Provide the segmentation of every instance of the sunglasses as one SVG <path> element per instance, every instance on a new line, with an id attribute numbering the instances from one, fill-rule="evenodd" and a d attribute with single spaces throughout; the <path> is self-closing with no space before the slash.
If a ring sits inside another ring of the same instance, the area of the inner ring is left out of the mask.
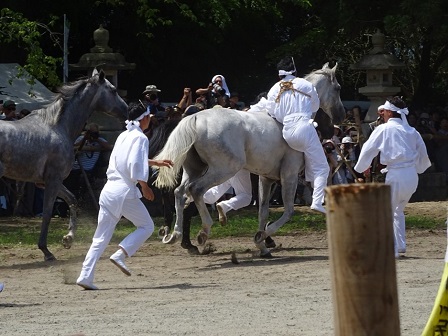
<path id="1" fill-rule="evenodd" d="M 7 107 L 9 108 L 5 108 L 10 111 L 14 111 L 17 109 L 14 107 Z"/>

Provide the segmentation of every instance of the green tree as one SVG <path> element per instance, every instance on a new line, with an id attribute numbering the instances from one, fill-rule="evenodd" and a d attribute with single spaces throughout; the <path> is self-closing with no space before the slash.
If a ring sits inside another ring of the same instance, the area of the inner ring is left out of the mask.
<path id="1" fill-rule="evenodd" d="M 52 32 L 50 28 L 53 22 L 51 21 L 47 24 L 28 20 L 20 13 L 15 12 L 7 8 L 3 8 L 0 13 L 0 41 L 5 49 L 9 46 L 14 45 L 19 49 L 23 51 L 26 56 L 25 64 L 19 70 L 19 77 L 24 70 L 28 71 L 33 77 L 43 81 L 50 86 L 56 86 L 60 84 L 60 80 L 56 73 L 57 66 L 61 63 L 62 58 L 53 57 L 46 54 L 41 45 L 42 39 L 47 37 L 51 39 L 54 44 L 59 44 L 59 37 L 56 33 Z M 33 78 L 29 84 L 33 85 Z"/>

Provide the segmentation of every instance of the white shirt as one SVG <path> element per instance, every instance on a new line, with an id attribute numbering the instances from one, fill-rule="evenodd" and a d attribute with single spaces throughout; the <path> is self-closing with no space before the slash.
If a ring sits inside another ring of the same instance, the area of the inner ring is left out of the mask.
<path id="1" fill-rule="evenodd" d="M 380 159 L 381 164 L 386 165 L 388 169 L 395 168 L 402 168 L 414 166 L 419 174 L 423 173 L 431 164 L 427 152 L 426 147 L 420 134 L 413 127 L 404 127 L 400 118 L 390 118 L 387 123 L 380 125 L 373 131 L 368 140 L 364 143 L 357 163 L 354 168 L 358 172 L 363 172 L 370 167 L 373 159 L 381 152 Z"/>
<path id="2" fill-rule="evenodd" d="M 125 199 L 130 199 L 141 198 L 142 194 L 136 185 L 138 180 L 147 181 L 149 176 L 149 168 L 148 159 L 149 143 L 148 139 L 143 133 L 140 127 L 134 126 L 134 127 L 121 133 L 117 139 L 111 154 L 108 168 L 106 173 L 108 180 L 101 193 L 99 202 L 101 206 L 108 210 L 115 217 L 120 218 Z"/>
<path id="3" fill-rule="evenodd" d="M 302 78 L 299 78 L 292 75 L 287 75 L 283 80 L 276 83 L 270 90 L 267 95 L 268 101 L 275 102 L 281 89 L 280 83 L 285 82 L 292 81 L 295 90 L 288 90 L 282 93 L 278 102 L 273 105 L 273 110 L 268 110 L 268 113 L 278 121 L 284 124 L 293 119 L 298 114 L 307 118 L 310 120 L 319 108 L 320 102 L 317 92 L 313 84 Z M 291 115 L 293 117 L 286 118 Z"/>
<path id="4" fill-rule="evenodd" d="M 126 184 L 135 186 L 138 180 L 147 181 L 149 176 L 148 154 L 149 148 L 149 143 L 148 139 L 139 127 L 132 128 L 134 129 L 122 132 L 117 139 L 111 154 L 108 168 L 106 173 L 108 180 L 116 180 L 121 179 L 126 182 Z"/>

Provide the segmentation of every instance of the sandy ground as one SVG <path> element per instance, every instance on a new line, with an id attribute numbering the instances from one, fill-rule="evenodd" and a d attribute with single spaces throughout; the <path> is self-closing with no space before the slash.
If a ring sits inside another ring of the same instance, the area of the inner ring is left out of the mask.
<path id="1" fill-rule="evenodd" d="M 0 335 L 10 335 L 212 335 L 332 335 L 334 330 L 330 266 L 326 232 L 276 237 L 278 247 L 273 251 L 274 259 L 259 259 L 252 242 L 252 237 L 212 240 L 214 251 L 208 255 L 190 256 L 178 245 L 164 245 L 153 239 L 127 262 L 134 274 L 128 278 L 107 260 L 116 247 L 110 246 L 99 263 L 95 282 L 100 291 L 85 291 L 74 284 L 88 246 L 84 244 L 75 244 L 72 249 L 52 248 L 59 261 L 43 263 L 41 252 L 35 249 L 15 248 L 0 248 L 0 281 L 5 281 L 5 289 L 0 295 Z M 439 285 L 444 265 L 444 257 L 447 245 L 447 230 L 407 230 L 408 250 L 405 258 L 396 261 L 401 331 L 403 335 L 420 335 L 430 314 Z M 444 223 L 447 217 L 447 202 L 411 203 L 405 212 L 422 214 L 436 218 Z M 231 262 L 233 252 L 238 263 Z"/>

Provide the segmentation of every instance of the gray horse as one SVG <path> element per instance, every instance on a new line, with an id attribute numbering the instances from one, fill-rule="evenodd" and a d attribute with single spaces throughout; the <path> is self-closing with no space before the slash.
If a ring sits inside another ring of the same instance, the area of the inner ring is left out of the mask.
<path id="1" fill-rule="evenodd" d="M 212 108 L 183 119 L 171 134 L 163 149 L 156 158 L 171 159 L 174 163 L 173 169 L 160 169 L 156 184 L 160 187 L 176 187 L 176 178 L 182 166 L 183 170 L 182 181 L 175 191 L 176 203 L 176 222 L 173 233 L 164 237 L 163 243 L 172 243 L 182 236 L 183 211 L 186 200 L 185 195 L 191 195 L 197 207 L 202 220 L 202 229 L 198 236 L 198 244 L 204 244 L 209 234 L 213 222 L 202 197 L 208 189 L 227 180 L 244 168 L 260 176 L 260 185 L 259 230 L 254 239 L 255 243 L 264 257 L 270 256 L 270 251 L 265 247 L 264 239 L 274 233 L 292 217 L 294 210 L 294 200 L 299 172 L 303 170 L 304 164 L 303 154 L 290 148 L 282 137 L 282 125 L 263 112 L 243 112 L 221 108 Z M 340 86 L 335 76 L 336 66 L 330 69 L 327 64 L 321 69 L 313 72 L 304 78 L 314 84 L 319 95 L 321 108 L 335 124 L 341 122 L 345 116 L 345 111 L 340 98 Z M 269 196 L 272 184 L 277 180 L 281 181 L 284 206 L 284 214 L 276 221 L 267 227 L 269 211 Z"/>
<path id="2" fill-rule="evenodd" d="M 41 229 L 38 246 L 43 253 L 46 261 L 55 260 L 54 255 L 47 249 L 47 236 L 53 208 L 56 197 L 62 198 L 70 207 L 69 233 L 63 237 L 64 248 L 70 248 L 73 241 L 76 228 L 76 200 L 74 196 L 62 183 L 70 172 L 74 159 L 73 143 L 82 130 L 89 116 L 95 111 L 101 111 L 122 117 L 126 116 L 127 110 L 127 105 L 118 95 L 116 89 L 105 77 L 104 73 L 94 71 L 94 75 L 90 79 L 81 80 L 65 85 L 59 90 L 59 94 L 55 101 L 46 107 L 33 112 L 24 118 L 17 121 L 0 121 L 0 177 L 4 176 L 18 181 L 31 182 L 44 185 L 45 189 Z"/>

